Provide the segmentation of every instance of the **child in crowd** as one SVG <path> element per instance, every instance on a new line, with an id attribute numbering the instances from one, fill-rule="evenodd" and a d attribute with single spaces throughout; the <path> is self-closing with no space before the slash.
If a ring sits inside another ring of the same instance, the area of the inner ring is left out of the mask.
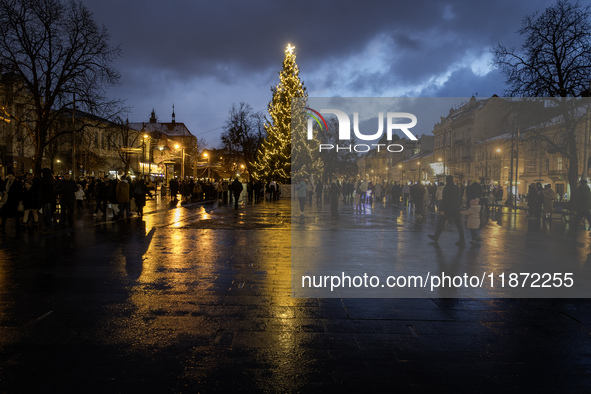
<path id="1" fill-rule="evenodd" d="M 75 193 L 76 198 L 76 202 L 77 208 L 79 212 L 83 210 L 83 202 L 85 194 L 85 193 L 82 186 L 83 185 L 77 184 L 78 189 Z"/>
<path id="2" fill-rule="evenodd" d="M 470 243 L 474 244 L 474 243 L 482 241 L 479 234 L 480 222 L 481 205 L 479 205 L 479 198 L 475 198 L 470 201 L 470 207 L 466 210 L 459 213 L 468 217 L 467 226 L 471 233 L 471 239 Z"/>
<path id="3" fill-rule="evenodd" d="M 33 189 L 33 182 L 29 180 L 25 181 L 25 186 L 23 194 L 23 205 L 24 213 L 23 222 L 26 227 L 29 227 L 30 214 L 33 218 L 33 222 L 32 226 L 37 227 L 38 225 L 38 210 L 37 193 Z"/>

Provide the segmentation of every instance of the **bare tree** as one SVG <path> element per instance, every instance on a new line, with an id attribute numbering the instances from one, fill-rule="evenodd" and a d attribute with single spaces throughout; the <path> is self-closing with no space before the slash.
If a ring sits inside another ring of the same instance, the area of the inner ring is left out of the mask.
<path id="1" fill-rule="evenodd" d="M 138 147 L 141 140 L 143 145 L 147 143 L 143 140 L 143 134 L 130 128 L 126 121 L 125 124 L 122 119 L 118 118 L 116 123 L 107 131 L 107 136 L 110 146 L 114 147 L 117 151 L 120 159 L 123 164 L 124 172 L 128 173 L 134 158 L 141 154 L 146 156 L 146 148 L 149 153 L 152 149 L 152 139 L 148 137 L 147 142 L 148 147 Z M 144 162 L 148 159 L 152 159 L 151 157 L 142 157 Z"/>
<path id="2" fill-rule="evenodd" d="M 121 101 L 106 99 L 105 88 L 118 82 L 119 74 L 112 66 L 112 62 L 120 55 L 120 47 L 110 47 L 109 36 L 105 27 L 99 28 L 86 7 L 80 2 L 56 0 L 0 0 L 0 65 L 2 73 L 13 73 L 18 81 L 18 94 L 32 103 L 26 114 L 10 113 L 7 106 L 0 108 L 6 116 L 25 127 L 34 145 L 34 169 L 36 173 L 40 171 L 45 148 L 65 133 L 75 132 L 74 127 L 67 129 L 54 127 L 63 120 L 71 116 L 74 103 L 78 109 L 103 117 L 108 118 L 119 109 Z"/>
<path id="3" fill-rule="evenodd" d="M 251 163 L 255 161 L 258 150 L 265 136 L 264 124 L 265 122 L 264 116 L 260 113 L 255 113 L 249 104 L 243 102 L 238 105 L 233 104 L 229 112 L 229 116 L 224 127 L 222 138 L 223 147 L 231 157 L 238 157 L 244 160 L 248 173 L 251 174 Z"/>
<path id="4" fill-rule="evenodd" d="M 588 95 L 588 88 L 591 77 L 591 25 L 589 21 L 590 7 L 585 7 L 567 0 L 559 0 L 556 4 L 548 8 L 542 13 L 535 13 L 525 18 L 519 33 L 525 40 L 519 51 L 499 44 L 493 49 L 494 63 L 506 76 L 508 88 L 506 93 L 511 96 L 538 97 L 557 97 L 562 98 Z M 529 134 L 532 138 L 541 143 L 544 149 L 560 153 L 568 162 L 568 180 L 572 191 L 576 190 L 579 173 L 578 167 L 579 157 L 577 145 L 577 111 L 572 100 L 556 99 L 553 103 L 562 113 L 562 127 L 556 128 L 559 132 L 549 133 L 542 128 L 539 132 Z"/>

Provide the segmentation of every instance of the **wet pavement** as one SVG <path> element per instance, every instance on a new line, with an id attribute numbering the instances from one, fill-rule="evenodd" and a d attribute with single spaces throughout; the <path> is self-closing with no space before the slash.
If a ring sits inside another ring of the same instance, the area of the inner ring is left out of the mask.
<path id="1" fill-rule="evenodd" d="M 317 238 L 344 222 L 354 224 L 361 242 L 372 243 L 379 232 L 364 229 L 364 223 L 371 220 L 383 232 L 399 232 L 405 243 L 420 251 L 418 262 L 441 258 L 447 261 L 472 253 L 470 247 L 459 252 L 453 243 L 444 243 L 439 247 L 429 244 L 426 234 L 434 230 L 435 219 L 432 215 L 418 222 L 409 211 L 378 206 L 362 212 L 343 206 L 338 225 L 331 221 L 329 207 L 310 208 L 301 220 L 290 222 L 290 201 L 242 204 L 239 210 L 215 203 L 177 205 L 151 200 L 142 219 L 133 217 L 130 221 L 94 220 L 89 211 L 77 218 L 74 229 L 63 229 L 48 237 L 27 231 L 17 234 L 9 228 L 0 238 L 0 393 L 47 392 L 155 392 L 337 392 L 488 392 L 528 390 L 539 392 L 589 392 L 591 388 L 591 303 L 588 299 L 404 298 L 291 298 L 291 226 L 306 225 Z M 546 254 L 555 245 L 569 251 L 564 264 L 585 265 L 590 251 L 588 233 L 581 232 L 577 239 L 564 235 L 565 225 L 556 218 L 551 227 L 534 225 L 523 216 L 503 213 L 483 229 L 483 251 L 487 254 L 501 247 L 515 260 L 546 247 Z M 456 241 L 454 229 L 441 237 Z"/>

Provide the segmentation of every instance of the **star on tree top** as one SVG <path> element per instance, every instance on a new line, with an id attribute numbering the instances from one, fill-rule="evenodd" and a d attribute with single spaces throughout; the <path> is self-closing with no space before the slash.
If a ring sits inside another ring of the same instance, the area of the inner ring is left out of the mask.
<path id="1" fill-rule="evenodd" d="M 294 49 L 295 49 L 295 46 L 291 46 L 291 44 L 288 44 L 287 48 L 285 52 L 291 54 L 292 54 Z"/>

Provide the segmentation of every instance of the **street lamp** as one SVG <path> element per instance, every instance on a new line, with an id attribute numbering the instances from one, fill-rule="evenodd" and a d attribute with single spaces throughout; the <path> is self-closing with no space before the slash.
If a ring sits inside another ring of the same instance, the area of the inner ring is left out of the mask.
<path id="1" fill-rule="evenodd" d="M 175 147 L 177 149 L 181 148 L 181 153 L 182 157 L 181 162 L 181 179 L 184 180 L 184 146 L 182 146 L 178 144 L 176 144 Z"/>
<path id="2" fill-rule="evenodd" d="M 420 161 L 418 162 L 417 163 L 418 167 L 419 165 L 418 172 L 418 181 L 420 184 L 421 180 L 421 168 L 420 164 L 421 165 Z"/>
<path id="3" fill-rule="evenodd" d="M 503 170 L 502 165 L 502 160 L 499 156 L 499 187 L 503 187 L 501 186 L 502 170 Z M 501 149 L 499 148 L 497 148 L 496 151 L 497 153 L 501 153 Z"/>
<path id="4" fill-rule="evenodd" d="M 210 160 L 209 155 L 205 152 L 204 151 L 203 156 L 207 158 L 208 166 L 207 164 L 208 174 L 208 180 L 210 177 Z"/>
<path id="5" fill-rule="evenodd" d="M 149 163 L 148 176 L 151 172 L 151 140 L 149 140 L 150 136 L 148 134 L 144 134 L 143 139 L 144 137 L 143 143 L 144 141 L 144 163 L 146 160 L 145 150 L 146 146 L 146 142 L 150 143 L 150 145 L 148 148 L 148 165 Z M 144 171 L 144 168 L 142 168 L 142 175 Z M 144 165 L 143 167 L 145 167 L 145 162 Z"/>

